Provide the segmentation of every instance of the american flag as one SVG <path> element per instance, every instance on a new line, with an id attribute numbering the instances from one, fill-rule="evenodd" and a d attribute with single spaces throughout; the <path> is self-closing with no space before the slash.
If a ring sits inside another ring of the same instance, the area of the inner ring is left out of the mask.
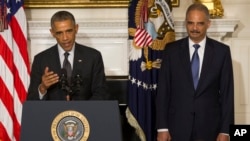
<path id="1" fill-rule="evenodd" d="M 174 25 L 172 18 L 172 8 L 170 0 L 154 0 L 149 2 L 148 0 L 131 0 L 129 7 L 129 39 L 130 43 L 129 58 L 129 70 L 128 93 L 128 106 L 126 110 L 126 115 L 131 126 L 135 128 L 137 134 L 141 141 L 156 141 L 155 117 L 155 102 L 154 104 L 157 89 L 158 71 L 161 65 L 162 53 L 164 49 L 166 44 L 170 42 L 175 40 L 175 36 Z M 152 40 L 152 41 L 145 39 L 146 43 L 140 49 L 136 43 L 137 39 L 136 36 L 138 32 L 138 26 L 143 28 L 148 34 Z M 144 19 L 142 24 L 141 19 Z"/>
<path id="2" fill-rule="evenodd" d="M 147 8 L 148 4 L 148 0 L 143 0 L 145 1 L 141 4 L 143 4 L 140 8 L 140 23 L 137 28 L 135 34 L 134 38 L 135 44 L 137 47 L 141 48 L 146 47 L 152 44 L 153 39 L 152 37 L 145 28 L 144 24 L 148 22 L 148 13 Z"/>
<path id="3" fill-rule="evenodd" d="M 0 49 L 0 90 L 1 88 L 0 97 L 0 141 L 19 141 L 20 139 L 21 120 L 22 112 L 22 105 L 26 98 L 27 91 L 29 83 L 30 75 L 30 67 L 27 46 L 27 25 L 25 13 L 23 7 L 23 0 L 0 0 Z"/>

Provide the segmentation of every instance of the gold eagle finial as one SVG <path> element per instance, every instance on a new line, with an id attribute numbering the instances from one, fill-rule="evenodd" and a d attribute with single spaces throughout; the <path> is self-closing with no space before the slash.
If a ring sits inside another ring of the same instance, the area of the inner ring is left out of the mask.
<path id="1" fill-rule="evenodd" d="M 199 2 L 197 3 L 201 3 L 205 5 L 206 5 L 209 10 L 209 11 L 211 18 L 216 18 L 225 16 L 224 15 L 224 10 L 222 4 L 220 0 L 193 0 L 194 3 Z"/>

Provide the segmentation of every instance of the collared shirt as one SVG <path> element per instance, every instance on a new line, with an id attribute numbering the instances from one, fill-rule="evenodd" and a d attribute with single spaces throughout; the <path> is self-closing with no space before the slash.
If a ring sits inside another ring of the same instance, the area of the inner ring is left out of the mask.
<path id="1" fill-rule="evenodd" d="M 64 54 L 65 52 L 62 47 L 58 44 L 57 46 L 58 46 L 59 57 L 61 66 L 62 69 L 63 66 L 63 62 L 65 57 Z M 68 51 L 69 54 L 68 59 L 71 65 L 73 71 L 73 63 L 74 57 L 75 43 L 70 51 Z"/>

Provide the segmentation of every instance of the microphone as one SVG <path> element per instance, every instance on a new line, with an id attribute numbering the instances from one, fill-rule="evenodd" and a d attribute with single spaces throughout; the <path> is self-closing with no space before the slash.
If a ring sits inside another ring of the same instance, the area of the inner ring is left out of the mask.
<path id="1" fill-rule="evenodd" d="M 71 88 L 68 84 L 67 76 L 67 72 L 66 69 L 61 69 L 61 76 L 59 80 L 59 86 L 65 93 L 66 91 L 65 95 L 66 93 L 66 100 L 68 101 L 72 100 L 71 99 L 70 95 L 72 95 L 71 92 L 72 94 L 72 89 Z"/>
<path id="2" fill-rule="evenodd" d="M 74 78 L 73 84 L 74 90 L 75 92 L 80 90 L 81 84 L 82 86 L 83 82 L 82 78 L 80 74 L 77 74 Z"/>
<path id="3" fill-rule="evenodd" d="M 67 90 L 68 84 L 67 77 L 67 73 L 66 69 L 62 68 L 64 69 L 61 69 L 61 75 L 59 79 L 59 87 L 63 90 Z"/>
<path id="4" fill-rule="evenodd" d="M 68 101 L 72 100 L 72 96 L 78 91 L 80 91 L 80 88 L 83 83 L 83 81 L 81 75 L 79 74 L 76 75 L 73 80 L 73 83 L 69 83 L 67 77 L 67 70 L 63 68 L 61 70 L 61 74 L 59 80 L 59 85 L 60 89 L 61 89 L 66 92 L 66 97 L 67 101 Z"/>

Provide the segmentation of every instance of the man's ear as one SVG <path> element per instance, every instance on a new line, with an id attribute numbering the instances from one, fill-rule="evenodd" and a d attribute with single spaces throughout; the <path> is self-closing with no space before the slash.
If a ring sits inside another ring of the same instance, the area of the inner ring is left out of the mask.
<path id="1" fill-rule="evenodd" d="M 209 20 L 208 23 L 208 29 L 211 25 L 211 20 Z"/>
<path id="2" fill-rule="evenodd" d="M 53 29 L 50 29 L 50 32 L 53 37 L 54 37 L 54 34 Z"/>
<path id="3" fill-rule="evenodd" d="M 77 24 L 75 24 L 75 30 L 77 34 L 78 32 L 79 25 Z"/>

